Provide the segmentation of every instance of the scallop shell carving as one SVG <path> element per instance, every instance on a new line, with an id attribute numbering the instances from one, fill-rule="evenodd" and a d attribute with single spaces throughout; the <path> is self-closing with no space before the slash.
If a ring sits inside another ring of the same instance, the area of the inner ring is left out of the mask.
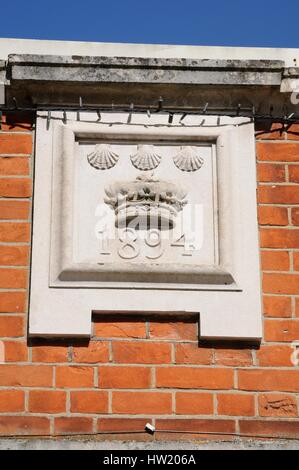
<path id="1" fill-rule="evenodd" d="M 111 146 L 106 144 L 99 144 L 95 146 L 95 150 L 89 154 L 87 156 L 88 161 L 91 166 L 97 169 L 104 170 L 114 167 L 118 160 L 119 156 L 111 150 Z"/>
<path id="2" fill-rule="evenodd" d="M 199 156 L 197 151 L 194 147 L 190 146 L 184 146 L 186 147 L 181 147 L 180 151 L 173 157 L 174 164 L 182 171 L 191 172 L 199 170 L 203 166 L 204 160 Z"/>
<path id="3" fill-rule="evenodd" d="M 138 145 L 136 154 L 131 155 L 131 161 L 134 167 L 138 169 L 143 171 L 152 170 L 158 166 L 161 160 L 161 156 L 157 154 L 153 145 Z"/>

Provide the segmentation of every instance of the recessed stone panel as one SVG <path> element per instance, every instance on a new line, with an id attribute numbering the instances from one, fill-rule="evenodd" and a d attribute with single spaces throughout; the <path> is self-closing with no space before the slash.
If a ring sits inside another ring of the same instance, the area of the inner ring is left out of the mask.
<path id="1" fill-rule="evenodd" d="M 137 282 L 140 270 L 145 274 L 148 267 L 159 265 L 162 273 L 164 268 L 171 274 L 178 274 L 178 269 L 195 275 L 198 267 L 217 266 L 219 258 L 218 244 L 216 169 L 215 145 L 208 143 L 188 142 L 188 146 L 183 142 L 155 142 L 151 143 L 137 140 L 129 142 L 104 140 L 104 143 L 78 141 L 75 146 L 73 225 L 73 250 L 72 262 L 76 264 L 93 265 L 96 272 L 101 266 L 114 269 L 115 279 L 119 279 L 118 271 L 135 273 Z M 102 274 L 97 276 L 95 270 L 90 279 L 96 278 L 100 281 L 106 277 Z M 164 282 L 169 281 L 165 273 Z"/>

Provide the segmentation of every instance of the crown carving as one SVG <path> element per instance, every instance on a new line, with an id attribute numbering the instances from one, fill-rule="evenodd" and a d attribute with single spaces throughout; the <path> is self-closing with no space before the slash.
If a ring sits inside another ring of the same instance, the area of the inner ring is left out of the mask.
<path id="1" fill-rule="evenodd" d="M 153 173 L 146 172 L 139 175 L 132 181 L 115 181 L 105 188 L 106 198 L 103 200 L 115 210 L 115 223 L 117 227 L 127 227 L 130 223 L 132 227 L 135 223 L 141 229 L 147 229 L 150 227 L 157 227 L 160 229 L 170 229 L 174 227 L 175 223 L 175 218 L 187 203 L 187 191 L 182 188 L 179 184 L 172 182 L 160 180 L 154 177 Z"/>

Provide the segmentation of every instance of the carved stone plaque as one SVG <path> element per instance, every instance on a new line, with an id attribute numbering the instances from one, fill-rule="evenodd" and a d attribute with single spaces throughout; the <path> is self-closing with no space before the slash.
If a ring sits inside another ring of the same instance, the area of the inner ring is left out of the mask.
<path id="1" fill-rule="evenodd" d="M 73 247 L 73 263 L 77 264 L 94 265 L 96 271 L 92 278 L 100 281 L 104 276 L 97 275 L 99 266 L 106 266 L 114 270 L 115 279 L 124 281 L 129 274 L 131 279 L 137 281 L 141 274 L 150 279 L 148 268 L 160 266 L 162 272 L 165 267 L 169 275 L 163 273 L 163 281 L 166 282 L 180 275 L 185 277 L 189 273 L 195 276 L 199 274 L 198 267 L 201 267 L 201 277 L 205 267 L 218 265 L 217 199 L 215 145 L 208 143 L 188 142 L 188 146 L 183 143 L 170 141 L 146 143 L 134 137 L 131 142 L 107 140 L 103 143 L 79 142 L 76 147 L 73 225 L 74 230 Z M 155 278 L 159 273 L 155 268 Z"/>
<path id="2" fill-rule="evenodd" d="M 259 338 L 261 334 L 258 248 L 255 189 L 256 181 L 253 126 L 243 118 L 223 118 L 220 127 L 216 118 L 206 118 L 204 127 L 200 116 L 187 116 L 182 126 L 177 115 L 170 125 L 166 115 L 147 116 L 107 113 L 98 121 L 97 115 L 80 113 L 82 121 L 76 121 L 76 115 L 69 113 L 65 124 L 58 112 L 47 130 L 46 116 L 38 119 L 37 137 L 30 317 L 30 335 L 61 336 L 66 335 L 89 336 L 92 312 L 194 312 L 200 314 L 200 329 L 202 338 Z"/>

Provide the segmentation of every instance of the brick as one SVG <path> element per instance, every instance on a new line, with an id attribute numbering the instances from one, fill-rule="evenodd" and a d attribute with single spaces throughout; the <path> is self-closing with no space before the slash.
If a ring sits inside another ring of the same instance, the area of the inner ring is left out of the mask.
<path id="1" fill-rule="evenodd" d="M 104 388 L 150 388 L 151 382 L 151 369 L 148 367 L 120 366 L 122 367 L 115 366 L 99 367 L 99 387 Z"/>
<path id="2" fill-rule="evenodd" d="M 54 421 L 55 430 L 55 434 L 83 434 L 87 433 L 91 434 L 93 432 L 92 425 L 92 418 L 84 417 L 57 417 Z"/>
<path id="3" fill-rule="evenodd" d="M 88 345 L 84 345 L 73 347 L 73 362 L 80 363 L 98 363 L 109 362 L 109 348 L 107 342 L 97 341 L 89 341 Z"/>
<path id="4" fill-rule="evenodd" d="M 260 243 L 262 248 L 299 248 L 299 229 L 291 229 L 293 230 L 287 229 L 274 228 L 272 229 L 261 229 L 260 232 L 261 237 L 260 238 Z"/>
<path id="5" fill-rule="evenodd" d="M 254 396 L 245 394 L 233 393 L 226 394 L 217 394 L 218 411 L 218 415 L 235 416 L 254 416 L 255 414 Z"/>
<path id="6" fill-rule="evenodd" d="M 252 365 L 252 355 L 250 349 L 227 349 L 217 348 L 215 351 L 215 363 L 219 365 L 232 366 L 241 366 Z"/>
<path id="7" fill-rule="evenodd" d="M 29 173 L 29 159 L 25 157 L 0 157 L 0 175 L 7 175 L 11 176 L 18 175 L 28 175 Z"/>
<path id="8" fill-rule="evenodd" d="M 258 209 L 258 220 L 260 225 L 267 225 L 276 226 L 274 225 L 280 226 L 284 226 L 288 225 L 288 217 L 287 208 L 282 207 L 264 206 L 259 206 Z"/>
<path id="9" fill-rule="evenodd" d="M 299 317 L 299 299 L 297 298 L 296 297 L 295 304 L 295 313 L 296 317 Z"/>
<path id="10" fill-rule="evenodd" d="M 28 270 L 26 269 L 1 268 L 0 271 L 0 288 L 5 288 L 3 289 L 10 288 L 14 289 L 21 288 L 27 288 Z"/>
<path id="11" fill-rule="evenodd" d="M 293 366 L 291 360 L 291 356 L 293 349 L 286 345 L 262 345 L 256 353 L 256 355 L 259 366 L 264 367 L 280 367 Z"/>
<path id="12" fill-rule="evenodd" d="M 289 176 L 289 181 L 296 183 L 299 183 L 299 166 L 295 165 L 290 165 L 288 166 Z"/>
<path id="13" fill-rule="evenodd" d="M 162 387 L 169 388 L 196 388 L 200 389 L 204 388 L 211 389 L 229 389 L 233 387 L 233 370 L 222 368 L 213 368 L 211 369 L 205 368 L 183 367 L 177 366 L 172 367 L 157 368 L 156 373 L 156 383 L 158 388 Z"/>
<path id="14" fill-rule="evenodd" d="M 175 397 L 176 407 L 176 414 L 192 414 L 204 415 L 213 414 L 213 395 L 210 393 L 197 393 L 189 392 L 191 393 L 183 392 L 177 392 Z"/>
<path id="15" fill-rule="evenodd" d="M 0 178 L 0 197 L 23 198 L 31 197 L 32 193 L 32 183 L 30 178 Z"/>
<path id="16" fill-rule="evenodd" d="M 56 363 L 61 362 L 67 362 L 68 358 L 68 347 L 61 345 L 58 346 L 54 345 L 32 345 L 32 361 L 35 362 Z"/>
<path id="17" fill-rule="evenodd" d="M 0 220 L 12 220 L 16 219 L 23 220 L 28 219 L 29 215 L 30 207 L 30 201 L 6 200 L 0 200 Z"/>
<path id="18" fill-rule="evenodd" d="M 285 166 L 281 164 L 258 163 L 260 164 L 257 164 L 257 177 L 258 181 L 263 182 L 284 182 L 285 180 Z"/>
<path id="19" fill-rule="evenodd" d="M 0 337 L 19 337 L 24 335 L 24 318 L 22 317 L 4 315 L 6 316 L 0 316 Z"/>
<path id="20" fill-rule="evenodd" d="M 12 436 L 14 437 L 19 436 L 30 435 L 34 436 L 41 435 L 49 435 L 50 431 L 50 420 L 46 417 L 20 416 L 0 416 L 0 434 L 4 436 Z"/>
<path id="21" fill-rule="evenodd" d="M 290 421 L 272 420 L 274 421 L 266 420 L 240 420 L 239 423 L 240 429 L 240 433 L 243 434 L 255 436 L 272 437 L 276 437 L 280 438 L 292 436 L 293 437 L 299 437 L 299 421 L 295 421 L 291 422 Z"/>
<path id="22" fill-rule="evenodd" d="M 32 390 L 29 394 L 29 411 L 33 413 L 49 413 L 53 414 L 57 413 L 61 413 L 66 411 L 66 392 L 53 390 L 49 391 L 43 390 Z"/>
<path id="23" fill-rule="evenodd" d="M 121 431 L 126 432 L 130 431 L 134 432 L 138 431 L 143 432 L 145 428 L 145 425 L 151 420 L 144 418 L 108 418 L 100 418 L 97 423 L 97 431 L 100 432 L 102 431 L 121 432 Z"/>
<path id="24" fill-rule="evenodd" d="M 299 186 L 291 185 L 260 185 L 258 189 L 258 202 L 264 204 L 299 204 Z"/>
<path id="25" fill-rule="evenodd" d="M 14 111 L 10 113 L 6 113 L 2 115 L 2 131 L 8 131 L 12 132 L 17 131 L 28 131 L 32 129 L 34 120 L 34 115 L 30 113 L 26 112 L 18 112 Z"/>
<path id="26" fill-rule="evenodd" d="M 165 339 L 186 340 L 192 340 L 196 341 L 198 338 L 198 330 L 196 322 L 172 322 L 163 321 L 159 322 L 150 322 L 150 337 L 153 338 Z"/>
<path id="27" fill-rule="evenodd" d="M 299 290 L 299 274 L 295 275 L 296 274 L 278 274 L 272 273 L 274 274 L 263 274 L 263 290 L 265 293 L 280 294 L 298 294 Z"/>
<path id="28" fill-rule="evenodd" d="M 113 392 L 112 397 L 112 412 L 122 414 L 170 414 L 172 411 L 172 398 L 171 393 L 155 392 Z"/>
<path id="29" fill-rule="evenodd" d="M 260 139 L 265 140 L 269 139 L 274 140 L 281 140 L 285 138 L 285 134 L 284 129 L 281 123 L 273 123 L 269 126 L 265 126 L 259 123 L 256 123 L 255 126 L 256 131 L 255 136 L 256 134 L 256 139 Z"/>
<path id="30" fill-rule="evenodd" d="M 93 387 L 93 379 L 94 371 L 92 367 L 68 366 L 58 366 L 56 369 L 56 386 L 63 388 L 80 388 Z"/>
<path id="31" fill-rule="evenodd" d="M 0 225 L 0 242 L 29 242 L 30 238 L 30 224 L 26 222 L 2 222 Z"/>
<path id="32" fill-rule="evenodd" d="M 108 413 L 108 393 L 101 391 L 77 391 L 75 392 L 71 392 L 71 412 L 78 413 Z"/>
<path id="33" fill-rule="evenodd" d="M 175 362 L 179 364 L 196 364 L 207 365 L 212 364 L 213 358 L 213 352 L 211 348 L 199 347 L 197 343 L 196 344 L 180 343 L 181 344 L 176 344 L 175 349 Z"/>
<path id="34" fill-rule="evenodd" d="M 0 245 L 0 265 L 5 266 L 24 266 L 28 265 L 29 261 L 29 246 L 6 246 Z"/>
<path id="35" fill-rule="evenodd" d="M 32 138 L 31 134 L 22 134 L 4 133 L 0 133 L 0 154 L 11 154 L 9 155 L 18 154 L 31 154 L 32 150 Z"/>
<path id="36" fill-rule="evenodd" d="M 291 211 L 291 221 L 294 226 L 298 226 L 299 224 L 299 208 L 292 208 Z"/>
<path id="37" fill-rule="evenodd" d="M 287 139 L 288 140 L 298 140 L 299 136 L 298 131 L 298 125 L 296 124 L 292 124 L 288 129 L 286 133 Z"/>
<path id="38" fill-rule="evenodd" d="M 289 253 L 285 251 L 262 251 L 261 254 L 261 264 L 262 270 L 267 271 L 288 271 L 290 267 Z"/>
<path id="39" fill-rule="evenodd" d="M 213 433 L 235 433 L 235 424 L 234 420 L 218 419 L 156 419 L 156 429 L 160 431 L 165 430 L 179 431 L 183 432 L 206 433 L 212 432 Z"/>
<path id="40" fill-rule="evenodd" d="M 295 271 L 299 271 L 299 252 L 293 252 L 293 261 L 294 269 Z"/>
<path id="41" fill-rule="evenodd" d="M 42 387 L 51 387 L 52 385 L 53 368 L 49 366 L 29 365 L 24 365 L 0 364 L 0 385 L 5 386 Z"/>
<path id="42" fill-rule="evenodd" d="M 103 321 L 94 323 L 94 336 L 102 338 L 146 338 L 145 321 L 135 321 L 131 322 L 123 320 L 125 321 L 117 321 L 113 322 Z"/>
<path id="43" fill-rule="evenodd" d="M 27 345 L 25 341 L 4 341 L 5 361 L 6 362 L 26 362 L 28 359 L 28 350 Z"/>
<path id="44" fill-rule="evenodd" d="M 290 317 L 292 312 L 291 311 L 291 298 L 282 296 L 263 296 L 263 309 L 265 317 Z"/>
<path id="45" fill-rule="evenodd" d="M 251 391 L 280 391 L 299 392 L 299 370 L 274 370 L 256 369 L 254 370 L 242 370 L 238 371 L 238 377 L 239 389 Z"/>
<path id="46" fill-rule="evenodd" d="M 289 342 L 294 341 L 299 339 L 299 320 L 276 320 L 270 319 L 272 320 L 266 320 L 264 326 L 264 333 L 265 341 L 270 341 L 278 342 L 280 341 L 285 342 Z"/>
<path id="47" fill-rule="evenodd" d="M 15 390 L 0 390 L 0 411 L 1 413 L 5 412 L 19 412 L 24 411 L 25 401 L 25 395 L 23 391 Z"/>
<path id="48" fill-rule="evenodd" d="M 259 415 L 266 417 L 297 417 L 297 406 L 296 397 L 291 395 L 272 393 L 270 394 L 262 394 L 258 396 Z"/>
<path id="49" fill-rule="evenodd" d="M 0 292 L 0 312 L 3 313 L 25 313 L 26 309 L 26 293 L 24 292 Z"/>
<path id="50" fill-rule="evenodd" d="M 152 342 L 154 343 L 138 342 L 127 342 L 116 342 L 112 344 L 114 362 L 119 363 L 125 363 L 158 364 L 162 363 L 162 364 L 171 362 L 171 351 L 170 344 L 164 343 Z"/>
<path id="51" fill-rule="evenodd" d="M 256 148 L 257 146 L 257 156 L 258 160 L 263 161 L 276 161 L 295 162 L 299 162 L 299 146 L 295 143 L 288 143 L 284 142 L 280 143 L 264 143 L 258 142 Z"/>

